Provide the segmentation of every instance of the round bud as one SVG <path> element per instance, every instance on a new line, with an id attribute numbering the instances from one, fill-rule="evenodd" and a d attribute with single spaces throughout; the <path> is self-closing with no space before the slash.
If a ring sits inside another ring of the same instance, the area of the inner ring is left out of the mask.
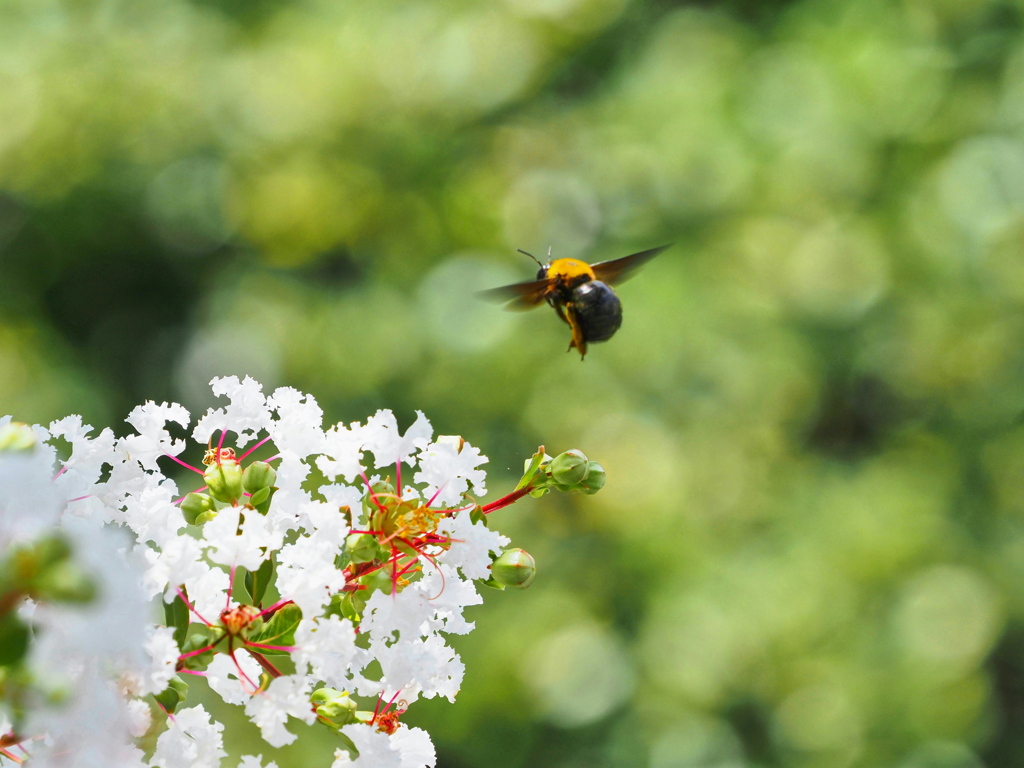
<path id="1" fill-rule="evenodd" d="M 532 583 L 536 574 L 536 567 L 534 558 L 524 550 L 519 548 L 511 548 L 504 551 L 491 565 L 492 578 L 501 586 L 506 588 L 525 589 Z"/>
<path id="2" fill-rule="evenodd" d="M 217 516 L 217 510 L 209 510 L 198 515 L 195 520 L 194 525 L 202 527 L 201 526 L 213 519 Z"/>
<path id="3" fill-rule="evenodd" d="M 262 461 L 256 461 L 249 465 L 244 471 L 242 477 L 243 489 L 251 494 L 253 494 L 264 488 L 268 488 L 274 485 L 276 481 L 276 472 L 273 467 L 266 462 Z"/>
<path id="4" fill-rule="evenodd" d="M 606 476 L 605 471 L 601 465 L 595 461 L 590 461 L 588 474 L 585 481 L 581 483 L 579 490 L 586 494 L 591 495 L 596 493 L 605 486 Z"/>
<path id="5" fill-rule="evenodd" d="M 552 478 L 556 484 L 564 486 L 575 486 L 586 480 L 589 468 L 587 458 L 581 451 L 573 449 L 556 456 L 550 464 L 549 469 Z"/>
<path id="6" fill-rule="evenodd" d="M 310 699 L 316 711 L 317 715 L 329 720 L 338 725 L 353 722 L 357 706 L 347 692 L 343 692 L 333 688 L 324 687 L 318 689 L 311 694 Z"/>
<path id="7" fill-rule="evenodd" d="M 191 525 L 196 525 L 198 517 L 206 512 L 215 511 L 213 500 L 206 494 L 193 492 L 186 495 L 180 504 L 180 508 L 187 523 Z"/>
<path id="8" fill-rule="evenodd" d="M 345 541 L 345 549 L 351 562 L 356 564 L 370 562 L 377 558 L 379 552 L 379 548 L 376 540 L 371 534 L 350 534 Z"/>
<path id="9" fill-rule="evenodd" d="M 236 460 L 222 460 L 209 466 L 204 473 L 204 480 L 208 486 L 209 494 L 219 501 L 226 503 L 233 503 L 243 496 L 242 469 Z"/>
<path id="10" fill-rule="evenodd" d="M 377 481 L 370 486 L 371 490 L 362 500 L 363 511 L 368 515 L 376 514 L 380 509 L 380 507 L 388 508 L 394 499 L 390 497 L 395 494 L 395 488 L 391 483 L 384 481 Z M 390 494 L 390 496 L 383 496 L 373 499 L 376 494 L 386 495 Z"/>

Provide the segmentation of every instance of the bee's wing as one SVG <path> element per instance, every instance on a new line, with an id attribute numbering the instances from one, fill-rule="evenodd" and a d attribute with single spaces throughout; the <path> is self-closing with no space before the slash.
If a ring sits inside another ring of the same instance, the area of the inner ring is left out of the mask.
<path id="1" fill-rule="evenodd" d="M 592 265 L 596 278 L 608 284 L 615 284 L 628 279 L 632 272 L 671 246 L 669 244 L 608 261 L 602 262 Z"/>
<path id="2" fill-rule="evenodd" d="M 546 297 L 552 284 L 552 280 L 548 278 L 504 286 L 479 292 L 478 296 L 488 301 L 501 302 L 507 302 L 506 309 L 523 310 L 532 308 L 542 302 Z"/>

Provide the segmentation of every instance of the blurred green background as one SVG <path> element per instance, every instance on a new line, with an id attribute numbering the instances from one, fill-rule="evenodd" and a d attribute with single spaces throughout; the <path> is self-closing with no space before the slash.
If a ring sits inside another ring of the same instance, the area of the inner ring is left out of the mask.
<path id="1" fill-rule="evenodd" d="M 404 719 L 431 731 L 442 768 L 552 766 L 695 768 L 879 766 L 954 768 L 1024 765 L 1024 3 L 974 0 L 833 1 L 425 0 L 3 0 L 0 4 L 0 412 L 43 423 L 75 411 L 95 425 L 116 424 L 142 399 L 179 400 L 197 413 L 212 403 L 207 384 L 214 375 L 245 374 L 314 393 L 332 421 L 363 420 L 378 407 L 392 407 L 406 426 L 422 408 L 440 433 L 461 434 L 488 454 L 492 499 L 512 486 L 524 459 L 542 442 L 555 452 L 578 446 L 607 467 L 609 483 L 599 496 L 530 499 L 498 513 L 497 526 L 538 558 L 539 578 L 527 593 L 488 593 L 473 635 L 452 639 L 469 669 L 458 703 L 418 702 Z M 677 243 L 621 289 L 626 323 L 582 362 L 564 351 L 569 333 L 547 308 L 516 315 L 474 299 L 474 291 L 534 276 L 535 266 L 514 249 L 603 260 L 668 242 Z M 227 741 L 232 753 L 273 753 L 281 768 L 330 765 L 330 737 L 275 753 L 244 727 Z"/>

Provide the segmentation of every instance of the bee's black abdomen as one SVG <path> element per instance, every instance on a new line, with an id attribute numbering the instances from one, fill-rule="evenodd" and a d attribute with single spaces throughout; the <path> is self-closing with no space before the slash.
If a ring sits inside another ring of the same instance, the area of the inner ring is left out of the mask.
<path id="1" fill-rule="evenodd" d="M 622 320 L 621 302 L 613 290 L 604 282 L 593 280 L 574 288 L 572 295 L 572 304 L 585 341 L 592 342 L 609 340 L 619 328 Z"/>

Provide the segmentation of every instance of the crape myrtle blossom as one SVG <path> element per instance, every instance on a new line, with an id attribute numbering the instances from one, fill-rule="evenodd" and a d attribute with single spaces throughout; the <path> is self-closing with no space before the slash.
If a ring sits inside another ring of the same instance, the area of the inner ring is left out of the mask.
<path id="1" fill-rule="evenodd" d="M 129 695 L 128 687 L 134 685 L 142 694 L 162 691 L 173 674 L 178 650 L 167 648 L 166 630 L 156 629 L 146 619 L 150 606 L 138 585 L 144 564 L 132 551 L 133 539 L 126 532 L 93 523 L 89 517 L 103 518 L 103 508 L 84 495 L 99 482 L 103 466 L 113 459 L 114 435 L 107 429 L 89 440 L 90 427 L 74 416 L 51 425 L 49 429 L 12 423 L 9 417 L 0 419 L 0 630 L 3 648 L 0 682 L 0 764 L 20 761 L 31 748 L 33 766 L 143 766 L 143 753 L 132 742 L 150 727 L 150 710 Z M 71 445 L 71 455 L 61 466 L 55 445 L 62 437 Z M 20 743 L 23 734 L 34 736 L 27 744 Z M 57 699 L 61 706 L 46 706 Z"/>
<path id="2" fill-rule="evenodd" d="M 0 460 L 0 535 L 0 542 L 30 540 L 62 525 L 76 543 L 121 534 L 112 557 L 100 545 L 80 568 L 105 587 L 120 567 L 120 583 L 96 602 L 77 607 L 87 615 L 102 615 L 94 628 L 52 615 L 64 606 L 39 605 L 31 621 L 42 630 L 25 659 L 40 686 L 81 685 L 115 728 L 89 727 L 107 743 L 94 764 L 143 766 L 221 765 L 223 728 L 200 706 L 186 706 L 189 685 L 201 677 L 228 704 L 242 707 L 270 746 L 290 744 L 310 726 L 329 727 L 338 737 L 334 765 L 417 767 L 436 764 L 428 734 L 401 724 L 400 715 L 419 698 L 455 698 L 466 670 L 445 636 L 472 631 L 463 609 L 483 602 L 478 587 L 525 587 L 533 579 L 533 560 L 488 525 L 488 515 L 526 495 L 540 496 L 552 489 L 594 493 L 604 484 L 604 471 L 577 451 L 552 459 L 538 450 L 515 491 L 483 506 L 473 496 L 485 494 L 485 456 L 459 437 L 437 437 L 423 412 L 403 434 L 392 412 L 380 410 L 365 422 L 323 426 L 323 413 L 313 397 L 285 386 L 266 396 L 256 380 L 227 377 L 212 381 L 213 392 L 228 403 L 201 416 L 185 439 L 192 418 L 181 405 L 144 403 L 128 415 L 133 434 L 117 439 L 109 429 L 94 434 L 75 416 L 30 432 L 37 450 L 17 456 L 36 490 L 27 495 L 40 510 L 39 521 L 18 512 L 26 504 L 24 484 L 10 483 Z M 5 744 L 32 737 L 34 765 L 63 746 L 68 755 L 71 710 L 50 707 L 14 723 Z M 152 755 L 143 755 L 131 741 L 149 730 L 159 735 Z M 61 462 L 50 442 L 57 438 L 70 445 L 70 456 Z M 152 622 L 146 599 L 164 605 L 160 622 Z M 246 756 L 241 766 L 259 766 L 262 757 Z"/>

